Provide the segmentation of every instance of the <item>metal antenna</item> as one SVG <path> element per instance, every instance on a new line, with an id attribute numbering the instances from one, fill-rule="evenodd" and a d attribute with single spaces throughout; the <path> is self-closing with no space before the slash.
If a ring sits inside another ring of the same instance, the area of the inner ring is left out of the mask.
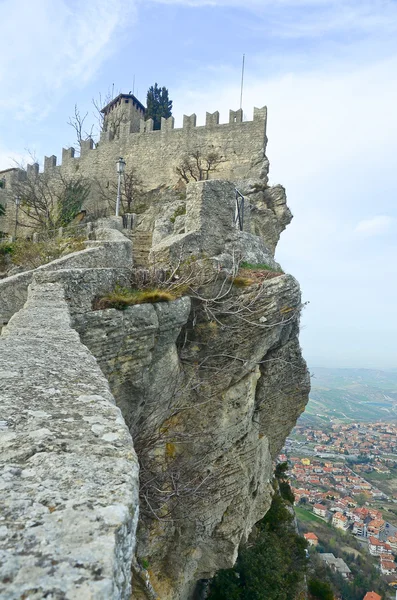
<path id="1" fill-rule="evenodd" d="M 133 89 L 132 93 L 135 94 L 135 73 L 133 76 Z"/>
<path id="2" fill-rule="evenodd" d="M 240 104 L 240 110 L 242 107 L 243 90 L 244 78 L 245 58 L 245 54 L 243 54 L 242 63 L 242 68 L 241 85 Z"/>

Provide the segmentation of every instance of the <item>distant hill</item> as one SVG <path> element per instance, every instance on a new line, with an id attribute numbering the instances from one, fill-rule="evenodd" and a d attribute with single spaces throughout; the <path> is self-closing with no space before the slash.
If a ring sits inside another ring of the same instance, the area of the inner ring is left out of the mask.
<path id="1" fill-rule="evenodd" d="M 325 368 L 312 368 L 312 388 L 309 402 L 301 419 L 305 421 L 327 421 L 331 418 L 346 421 L 355 420 L 364 421 L 387 420 L 397 420 L 397 370 L 389 370 Z"/>

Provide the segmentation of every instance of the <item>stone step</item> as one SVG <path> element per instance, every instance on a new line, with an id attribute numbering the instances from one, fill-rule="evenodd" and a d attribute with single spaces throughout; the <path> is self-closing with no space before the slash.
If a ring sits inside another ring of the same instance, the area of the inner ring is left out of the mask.
<path id="1" fill-rule="evenodd" d="M 149 255 L 152 244 L 152 232 L 146 231 L 129 231 L 126 235 L 132 240 L 133 246 L 133 262 L 135 267 L 147 267 L 149 263 Z"/>

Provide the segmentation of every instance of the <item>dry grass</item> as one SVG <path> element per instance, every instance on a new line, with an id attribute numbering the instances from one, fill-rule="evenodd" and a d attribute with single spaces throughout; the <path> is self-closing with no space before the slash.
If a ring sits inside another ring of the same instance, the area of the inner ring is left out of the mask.
<path id="1" fill-rule="evenodd" d="M 20 266 L 26 269 L 33 269 L 74 252 L 80 251 L 86 248 L 83 238 L 73 237 L 68 238 L 50 238 L 42 241 L 34 242 L 23 238 L 19 239 L 11 244 L 6 245 L 2 244 L 2 248 L 0 250 L 0 254 L 4 254 L 7 252 L 13 265 Z"/>
<path id="2" fill-rule="evenodd" d="M 233 280 L 233 284 L 237 287 L 241 288 L 248 287 L 252 285 L 256 282 L 253 278 L 241 275 L 237 275 Z"/>
<path id="3" fill-rule="evenodd" d="M 247 279 L 251 279 L 255 283 L 259 283 L 265 280 L 274 278 L 285 274 L 281 271 L 275 271 L 267 269 L 252 269 L 240 268 L 238 273 L 238 277 Z"/>
<path id="4" fill-rule="evenodd" d="M 181 296 L 174 291 L 158 289 L 146 289 L 142 290 L 132 289 L 118 289 L 98 299 L 94 302 L 94 310 L 100 310 L 114 308 L 118 310 L 123 310 L 131 306 L 139 304 L 148 303 L 167 302 L 172 301 Z"/>
<path id="5" fill-rule="evenodd" d="M 258 284 L 265 280 L 271 279 L 283 275 L 283 272 L 279 272 L 267 269 L 262 269 L 240 268 L 237 275 L 233 280 L 234 285 L 239 288 L 243 288 L 248 287 L 254 284 Z"/>

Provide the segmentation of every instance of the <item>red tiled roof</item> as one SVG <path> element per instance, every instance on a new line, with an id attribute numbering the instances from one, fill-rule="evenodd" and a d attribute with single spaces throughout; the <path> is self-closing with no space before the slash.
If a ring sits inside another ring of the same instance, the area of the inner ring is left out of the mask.
<path id="1" fill-rule="evenodd" d="M 381 596 L 374 592 L 368 592 L 365 596 L 363 600 L 382 600 Z"/>

